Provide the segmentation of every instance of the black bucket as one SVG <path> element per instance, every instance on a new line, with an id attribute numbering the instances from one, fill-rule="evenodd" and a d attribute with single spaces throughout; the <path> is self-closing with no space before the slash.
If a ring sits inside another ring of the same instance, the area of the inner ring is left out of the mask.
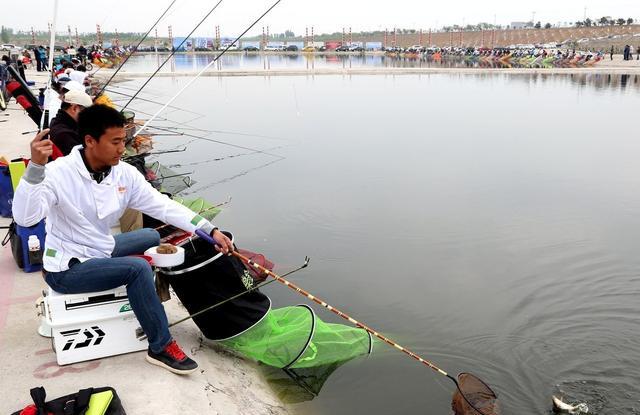
<path id="1" fill-rule="evenodd" d="M 179 266 L 160 271 L 167 279 L 178 297 L 191 315 L 249 289 L 256 283 L 244 264 L 237 257 L 219 254 L 212 245 L 198 237 L 181 245 L 185 250 L 185 263 Z M 269 310 L 271 305 L 270 299 L 258 290 L 254 290 L 209 311 L 193 318 L 195 323 L 207 338 L 213 340 L 222 340 L 240 334 L 260 321 Z M 232 234 L 225 232 L 228 237 L 232 239 Z"/>

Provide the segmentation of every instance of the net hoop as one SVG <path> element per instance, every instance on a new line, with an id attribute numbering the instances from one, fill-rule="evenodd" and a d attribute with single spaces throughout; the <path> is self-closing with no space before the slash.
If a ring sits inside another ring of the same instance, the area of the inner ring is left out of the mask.
<path id="1" fill-rule="evenodd" d="M 311 307 L 305 304 L 299 304 L 295 307 L 301 307 L 306 309 L 309 311 L 311 318 L 311 326 L 308 338 L 304 346 L 299 353 L 290 363 L 286 365 L 283 369 L 288 369 L 292 366 L 303 356 L 312 340 L 315 333 L 316 325 L 316 317 L 315 313 Z"/>
<path id="2" fill-rule="evenodd" d="M 476 376 L 467 372 L 461 372 L 455 381 L 457 388 L 457 392 L 453 395 L 452 406 L 456 415 L 498 415 L 500 412 L 498 405 L 497 395 L 486 383 Z M 470 390 L 464 385 L 469 383 L 470 381 L 476 383 L 473 386 L 474 390 Z M 472 395 L 479 396 L 479 399 L 470 399 Z M 479 408 L 479 403 L 482 404 L 482 408 Z M 457 398 L 461 397 L 462 401 Z"/>

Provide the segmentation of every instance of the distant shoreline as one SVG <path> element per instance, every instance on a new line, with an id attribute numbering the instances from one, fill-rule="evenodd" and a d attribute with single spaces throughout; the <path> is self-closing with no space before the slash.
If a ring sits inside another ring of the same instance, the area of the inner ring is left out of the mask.
<path id="1" fill-rule="evenodd" d="M 255 76 L 315 76 L 338 75 L 348 76 L 363 75 L 422 75 L 445 74 L 543 74 L 550 75 L 585 74 L 640 75 L 640 66 L 613 66 L 597 65 L 593 67 L 559 68 L 374 68 L 370 67 L 346 68 L 289 69 L 285 68 L 273 69 L 258 69 L 254 70 L 238 69 L 220 70 L 214 69 L 204 72 L 201 76 L 214 77 Z M 138 78 L 148 78 L 153 72 L 126 72 L 122 71 L 116 76 L 116 80 L 122 80 Z M 193 71 L 177 71 L 175 72 L 159 72 L 155 77 L 188 77 L 195 76 L 197 72 Z M 105 75 L 110 75 L 111 71 L 104 70 L 100 72 Z"/>

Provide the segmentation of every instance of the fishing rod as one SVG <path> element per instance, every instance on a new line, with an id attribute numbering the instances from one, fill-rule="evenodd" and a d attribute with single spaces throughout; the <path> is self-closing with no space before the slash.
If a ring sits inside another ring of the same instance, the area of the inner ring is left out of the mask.
<path id="1" fill-rule="evenodd" d="M 482 415 L 492 415 L 496 413 L 497 397 L 488 385 L 475 376 L 468 373 L 460 373 L 457 378 L 450 375 L 445 371 L 434 364 L 392 340 L 351 317 L 345 313 L 336 308 L 266 268 L 234 250 L 229 253 L 255 269 L 271 277 L 309 299 L 327 309 L 335 314 L 383 341 L 440 374 L 445 376 L 454 382 L 457 389 L 471 409 Z M 216 241 L 208 234 L 200 229 L 196 229 L 195 232 L 199 237 L 213 245 L 216 245 Z M 463 391 L 465 384 L 467 390 Z M 471 388 L 477 388 L 472 391 Z"/>
<path id="2" fill-rule="evenodd" d="M 275 281 L 275 279 L 267 280 L 235 295 L 197 312 L 189 315 L 168 325 L 168 329 L 183 322 L 198 316 L 220 306 L 224 305 L 226 303 L 234 300 L 246 294 L 259 289 Z M 305 257 L 303 264 L 296 268 L 282 275 L 281 278 L 290 275 L 307 267 L 311 258 Z M 138 328 L 136 331 L 136 336 L 138 340 L 143 341 L 147 339 L 147 337 L 142 330 L 142 328 Z"/>
<path id="3" fill-rule="evenodd" d="M 209 163 L 214 162 L 222 161 L 228 159 L 241 157 L 242 156 L 256 154 L 256 152 L 247 152 L 245 153 L 239 153 L 225 156 L 221 156 L 204 160 L 197 161 L 184 163 L 172 164 L 165 166 L 168 168 L 177 168 L 191 166 L 195 166 Z M 282 146 L 273 147 L 266 150 L 273 150 L 282 148 Z"/>
<path id="4" fill-rule="evenodd" d="M 184 122 L 178 122 L 162 117 L 159 119 L 162 120 L 173 122 L 181 127 L 168 126 L 163 128 L 172 129 L 176 129 L 181 128 L 181 129 L 204 132 L 226 134 L 262 138 L 274 140 L 288 141 L 289 139 L 281 137 L 276 137 L 258 134 L 247 133 L 222 130 L 211 130 L 193 127 L 182 127 L 182 125 L 196 120 L 192 120 Z M 199 117 L 195 119 L 201 118 L 206 115 L 194 111 L 171 105 L 169 108 L 184 112 L 193 114 Z M 129 98 L 133 97 L 133 95 L 124 93 L 110 89 L 107 89 L 106 91 Z M 137 97 L 138 100 L 158 105 L 163 105 L 162 103 L 146 98 Z M 146 115 L 152 115 L 152 114 L 144 111 L 132 108 L 131 110 Z M 149 126 L 146 128 L 154 128 L 154 126 Z M 120 99 L 114 99 L 115 101 Z"/>
<path id="5" fill-rule="evenodd" d="M 124 93 L 110 89 L 106 89 L 106 91 L 112 93 L 116 94 L 121 95 L 127 98 L 132 98 L 133 96 L 134 95 Z M 201 116 L 204 115 L 190 110 L 174 106 L 170 106 L 169 108 L 175 109 Z M 145 102 L 154 103 L 152 104 L 162 105 L 162 103 L 145 98 L 139 97 L 138 100 Z"/>
<path id="6" fill-rule="evenodd" d="M 177 129 L 196 131 L 204 132 L 221 134 L 236 135 L 250 137 L 262 138 L 280 141 L 289 141 L 290 139 L 282 137 L 277 137 L 269 136 L 258 134 L 238 132 L 223 130 L 213 130 L 198 128 L 190 128 L 181 126 L 177 127 L 168 126 L 167 129 L 172 129 L 179 130 Z M 148 126 L 148 128 L 154 128 L 154 126 Z"/>
<path id="7" fill-rule="evenodd" d="M 281 156 L 269 153 L 264 150 L 259 150 L 252 148 L 230 143 L 219 140 L 216 140 L 208 137 L 196 135 L 184 132 L 179 135 L 183 136 L 198 139 L 228 146 L 266 155 L 277 158 L 284 158 Z M 155 126 L 157 127 L 146 127 L 151 128 L 161 131 L 165 131 L 172 132 L 166 128 Z"/>
<path id="8" fill-rule="evenodd" d="M 122 162 L 130 159 L 144 157 L 160 155 L 164 154 L 182 152 L 186 151 L 186 147 L 181 147 L 177 149 L 166 150 L 162 150 L 153 152 L 142 153 L 138 154 L 126 155 L 121 158 Z"/>
<path id="9" fill-rule="evenodd" d="M 55 75 L 55 69 L 53 65 L 54 61 L 55 48 L 56 28 L 57 17 L 58 7 L 58 0 L 54 0 L 54 4 L 53 19 L 52 25 L 50 29 L 51 35 L 50 34 L 49 55 L 48 63 L 50 72 L 47 80 L 47 84 L 44 93 L 47 98 L 51 93 L 51 86 L 53 79 Z M 43 109 L 40 121 L 39 132 L 45 128 L 45 118 L 47 117 L 48 111 L 47 109 Z M 46 99 L 47 103 L 50 100 Z"/>
<path id="10" fill-rule="evenodd" d="M 127 56 L 125 59 L 107 81 L 98 93 L 97 96 L 101 95 L 105 89 L 118 73 L 128 60 L 138 49 L 141 44 L 148 36 L 151 31 L 160 21 L 173 6 L 177 0 L 173 0 L 161 15 L 149 29 L 146 34 L 142 37 L 138 43 L 134 48 Z"/>
<path id="11" fill-rule="evenodd" d="M 274 8 L 279 4 L 281 0 L 276 0 L 271 7 L 270 7 L 259 17 L 244 31 L 219 54 L 209 63 L 179 91 L 150 119 L 145 122 L 141 129 L 134 134 L 135 136 L 145 129 L 155 118 L 158 115 L 169 105 L 198 78 L 212 65 L 216 62 L 234 45 L 252 28 L 265 16 Z"/>
<path id="12" fill-rule="evenodd" d="M 269 166 L 285 159 L 285 157 L 281 157 L 281 158 L 273 160 L 258 166 L 250 168 L 228 177 L 222 179 L 215 182 L 209 183 L 194 190 L 200 191 L 208 189 L 219 184 L 228 182 L 239 177 L 241 177 L 255 171 L 265 168 Z M 185 194 L 190 194 L 189 192 Z"/>
<path id="13" fill-rule="evenodd" d="M 130 99 L 120 111 L 124 111 L 127 107 L 161 69 L 171 58 L 183 45 L 191 36 L 198 28 L 210 15 L 221 3 L 224 0 L 219 0 L 209 11 L 204 17 L 191 31 L 182 41 L 176 48 L 173 48 L 173 44 L 172 46 L 173 50 L 170 54 L 154 72 L 144 83 L 138 90 Z"/>

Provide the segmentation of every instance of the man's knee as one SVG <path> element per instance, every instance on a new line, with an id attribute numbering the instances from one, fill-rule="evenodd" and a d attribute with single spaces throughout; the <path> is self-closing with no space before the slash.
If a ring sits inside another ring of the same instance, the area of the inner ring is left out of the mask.
<path id="1" fill-rule="evenodd" d="M 154 229 L 150 228 L 143 228 L 141 231 L 143 237 L 146 242 L 148 242 L 149 246 L 149 247 L 156 246 L 160 244 L 160 236 L 159 232 Z"/>
<path id="2" fill-rule="evenodd" d="M 130 281 L 131 284 L 135 279 L 146 278 L 153 282 L 153 272 L 151 266 L 148 261 L 143 258 L 135 257 L 131 257 L 130 260 L 129 268 L 132 278 Z"/>

